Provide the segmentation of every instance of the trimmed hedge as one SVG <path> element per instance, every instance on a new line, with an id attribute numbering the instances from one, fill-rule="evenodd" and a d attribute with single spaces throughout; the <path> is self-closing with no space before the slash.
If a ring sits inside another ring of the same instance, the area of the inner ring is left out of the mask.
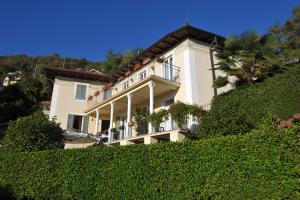
<path id="1" fill-rule="evenodd" d="M 291 116 L 292 114 L 300 112 L 300 65 L 289 68 L 285 73 L 277 75 L 262 82 L 246 88 L 240 88 L 223 95 L 217 96 L 214 100 L 212 104 L 211 110 L 202 117 L 199 128 L 199 133 L 200 137 L 210 137 L 216 135 L 221 135 L 244 134 L 257 127 L 258 123 L 267 116 L 269 112 L 279 117 L 285 119 Z"/>
<path id="2" fill-rule="evenodd" d="M 147 146 L 137 145 L 116 148 L 69 150 L 55 150 L 38 152 L 6 153 L 0 155 L 0 188 L 8 188 L 9 195 L 14 195 L 18 198 L 51 199 L 191 199 L 278 199 L 297 198 L 297 184 L 296 169 L 300 173 L 299 166 L 300 162 L 299 153 L 299 140 L 296 136 L 299 131 L 295 126 L 289 129 L 272 129 L 264 127 L 260 130 L 244 136 L 232 136 L 215 138 L 202 141 L 177 143 L 161 143 Z"/>

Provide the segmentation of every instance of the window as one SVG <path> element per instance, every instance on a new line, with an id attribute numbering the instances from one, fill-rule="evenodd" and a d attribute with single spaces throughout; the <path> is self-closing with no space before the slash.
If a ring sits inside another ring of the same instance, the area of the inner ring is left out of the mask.
<path id="1" fill-rule="evenodd" d="M 87 86 L 87 85 L 80 84 L 76 84 L 76 90 L 75 99 L 78 100 L 86 100 Z"/>
<path id="2" fill-rule="evenodd" d="M 87 133 L 88 131 L 88 118 L 87 116 L 75 115 L 70 114 L 68 115 L 68 119 L 67 130 L 69 130 L 78 132 L 82 132 Z"/>
<path id="3" fill-rule="evenodd" d="M 173 65 L 173 58 L 171 57 L 167 57 L 169 58 L 166 58 L 163 64 L 163 77 L 167 80 L 174 81 L 173 78 L 174 80 Z"/>
<path id="4" fill-rule="evenodd" d="M 123 83 L 122 86 L 122 90 L 124 90 L 128 89 L 129 85 L 129 82 L 127 81 Z"/>
<path id="5" fill-rule="evenodd" d="M 104 100 L 105 100 L 111 97 L 112 95 L 112 89 L 110 88 L 104 91 L 103 101 Z"/>
<path id="6" fill-rule="evenodd" d="M 146 71 L 144 71 L 140 73 L 139 76 L 139 80 L 144 80 L 146 77 Z"/>

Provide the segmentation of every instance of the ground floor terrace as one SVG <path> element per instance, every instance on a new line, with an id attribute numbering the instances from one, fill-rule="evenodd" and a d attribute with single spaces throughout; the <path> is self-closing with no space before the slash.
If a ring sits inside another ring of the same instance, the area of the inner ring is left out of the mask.
<path id="1" fill-rule="evenodd" d="M 180 141 L 191 135 L 187 135 L 188 131 L 184 132 L 179 130 L 176 124 L 172 119 L 171 116 L 165 121 L 161 123 L 160 127 L 155 129 L 151 123 L 146 121 L 147 115 L 152 113 L 161 109 L 167 109 L 174 101 L 180 85 L 179 83 L 169 81 L 159 77 L 151 76 L 145 80 L 100 103 L 87 111 L 87 115 L 95 118 L 95 128 L 94 135 L 100 135 L 104 138 L 107 137 L 107 141 L 104 142 L 109 145 L 123 145 L 144 143 L 145 144 L 151 144 L 160 141 Z"/>

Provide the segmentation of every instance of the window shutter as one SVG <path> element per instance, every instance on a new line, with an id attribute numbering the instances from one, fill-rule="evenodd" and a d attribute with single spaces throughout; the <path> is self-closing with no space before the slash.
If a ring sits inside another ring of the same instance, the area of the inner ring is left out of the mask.
<path id="1" fill-rule="evenodd" d="M 73 126 L 74 116 L 70 114 L 68 114 L 67 130 L 71 130 Z"/>
<path id="2" fill-rule="evenodd" d="M 88 131 L 88 116 L 83 116 L 83 123 L 82 132 L 87 133 Z"/>

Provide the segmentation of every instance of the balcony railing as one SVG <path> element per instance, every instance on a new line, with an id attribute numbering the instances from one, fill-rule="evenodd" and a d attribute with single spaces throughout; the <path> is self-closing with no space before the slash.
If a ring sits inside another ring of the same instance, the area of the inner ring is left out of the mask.
<path id="1" fill-rule="evenodd" d="M 162 63 L 164 64 L 157 64 L 151 67 L 145 68 L 145 71 L 141 70 L 139 71 L 141 72 L 136 72 L 128 77 L 131 80 L 126 83 L 127 84 L 125 88 L 120 84 L 121 81 L 116 84 L 113 88 L 116 88 L 117 91 L 121 91 L 130 89 L 132 85 L 134 85 L 142 81 L 148 77 L 151 76 L 155 76 L 166 80 L 171 82 L 180 83 L 180 68 L 177 66 L 166 63 Z M 102 102 L 112 97 L 115 94 L 112 94 L 112 88 L 111 88 L 104 91 L 99 92 L 99 94 L 95 95 L 93 95 L 92 99 L 89 99 L 88 104 L 88 108 L 93 107 Z M 146 71 L 146 73 L 141 76 L 141 73 Z"/>

